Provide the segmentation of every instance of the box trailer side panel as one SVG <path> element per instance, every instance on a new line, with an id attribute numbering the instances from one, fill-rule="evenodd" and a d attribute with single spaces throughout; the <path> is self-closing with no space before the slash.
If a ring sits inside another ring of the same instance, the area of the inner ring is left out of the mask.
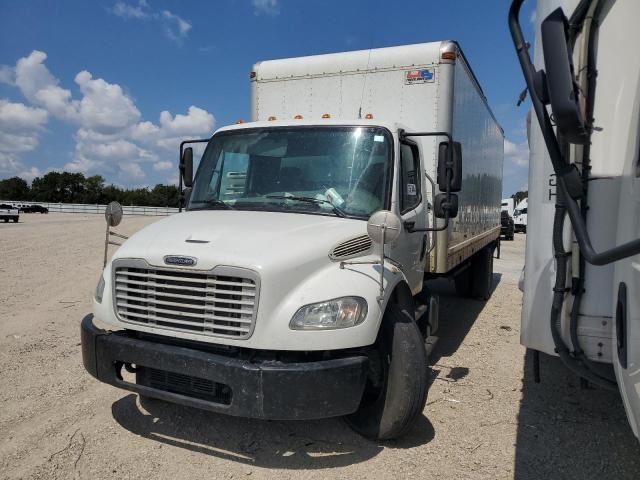
<path id="1" fill-rule="evenodd" d="M 443 273 L 453 268 L 491 242 L 499 237 L 502 188 L 504 135 L 501 128 L 494 117 L 476 80 L 462 55 L 456 63 L 454 79 L 452 133 L 454 139 L 462 143 L 463 172 L 462 189 L 459 193 L 459 214 L 453 221 L 448 233 L 447 251 L 438 251 L 438 272 Z M 441 268 L 446 256 L 446 270 Z"/>
<path id="2" fill-rule="evenodd" d="M 436 72 L 441 42 L 430 43 L 278 60 L 263 61 L 254 65 L 254 77 L 252 83 L 252 121 L 265 121 L 273 117 L 279 120 L 293 120 L 298 115 L 307 120 L 321 120 L 326 113 L 335 119 L 357 120 L 371 114 L 375 120 L 405 124 L 413 129 L 430 129 L 435 127 L 436 93 L 439 76 Z M 421 69 L 428 70 L 432 76 L 426 82 L 407 82 L 407 73 Z"/>

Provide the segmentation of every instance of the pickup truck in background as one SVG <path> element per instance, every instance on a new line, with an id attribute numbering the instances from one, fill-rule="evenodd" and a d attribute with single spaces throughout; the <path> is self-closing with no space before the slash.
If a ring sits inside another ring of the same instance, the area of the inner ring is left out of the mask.
<path id="1" fill-rule="evenodd" d="M 11 220 L 16 224 L 19 220 L 19 210 L 11 205 L 5 204 L 0 204 L 0 220 L 2 220 L 6 223 Z"/>

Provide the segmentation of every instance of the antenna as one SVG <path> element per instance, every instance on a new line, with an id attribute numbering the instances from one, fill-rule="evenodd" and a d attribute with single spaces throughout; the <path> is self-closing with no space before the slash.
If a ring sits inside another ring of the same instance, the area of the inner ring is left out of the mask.
<path id="1" fill-rule="evenodd" d="M 367 78 L 369 71 L 370 60 L 371 56 L 372 48 L 369 48 L 369 50 L 367 62 L 365 72 L 365 77 L 364 77 L 360 103 L 358 114 L 358 119 L 362 118 L 361 112 L 362 114 L 362 107 Z"/>

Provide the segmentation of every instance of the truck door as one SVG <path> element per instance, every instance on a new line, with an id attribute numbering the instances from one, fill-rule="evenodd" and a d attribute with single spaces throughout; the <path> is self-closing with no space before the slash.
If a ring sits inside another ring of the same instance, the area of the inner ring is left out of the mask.
<path id="1" fill-rule="evenodd" d="M 636 436 L 640 438 L 640 296 L 640 254 L 630 258 L 616 262 L 614 266 L 614 307 L 613 316 L 615 333 L 613 337 L 613 361 L 619 387 L 630 424 Z M 618 244 L 640 237 L 640 152 L 638 152 L 630 173 L 628 168 L 622 179 L 618 217 Z"/>
<path id="2" fill-rule="evenodd" d="M 425 204 L 423 200 L 423 177 L 419 152 L 417 144 L 411 141 L 401 141 L 399 150 L 400 158 L 398 173 L 399 180 L 398 187 L 399 209 L 404 228 L 402 233 L 392 248 L 391 257 L 402 265 L 402 269 L 409 283 L 411 290 L 415 294 L 421 291 L 424 273 L 423 262 L 428 242 L 426 232 L 409 233 L 408 228 L 425 228 L 426 218 Z"/>

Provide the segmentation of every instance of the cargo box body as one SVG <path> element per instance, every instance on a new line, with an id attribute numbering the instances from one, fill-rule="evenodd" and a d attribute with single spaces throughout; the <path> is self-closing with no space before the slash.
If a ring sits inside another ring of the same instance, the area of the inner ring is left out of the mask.
<path id="1" fill-rule="evenodd" d="M 503 132 L 488 106 L 483 93 L 464 56 L 455 42 L 445 41 L 395 47 L 259 62 L 254 66 L 252 74 L 252 121 L 278 120 L 293 121 L 297 118 L 322 121 L 323 117 L 357 123 L 363 119 L 392 123 L 408 132 L 446 132 L 462 144 L 463 168 L 462 190 L 458 193 L 460 202 L 459 214 L 450 224 L 448 230 L 437 233 L 430 240 L 430 253 L 425 258 L 425 272 L 446 273 L 499 236 L 503 161 Z M 412 137 L 419 145 L 426 175 L 435 182 L 438 162 L 438 144 L 446 137 Z M 424 187 L 425 197 L 431 205 L 433 195 L 439 193 L 437 185 L 428 181 Z M 442 220 L 434 219 L 429 213 L 428 225 L 439 225 Z"/>

